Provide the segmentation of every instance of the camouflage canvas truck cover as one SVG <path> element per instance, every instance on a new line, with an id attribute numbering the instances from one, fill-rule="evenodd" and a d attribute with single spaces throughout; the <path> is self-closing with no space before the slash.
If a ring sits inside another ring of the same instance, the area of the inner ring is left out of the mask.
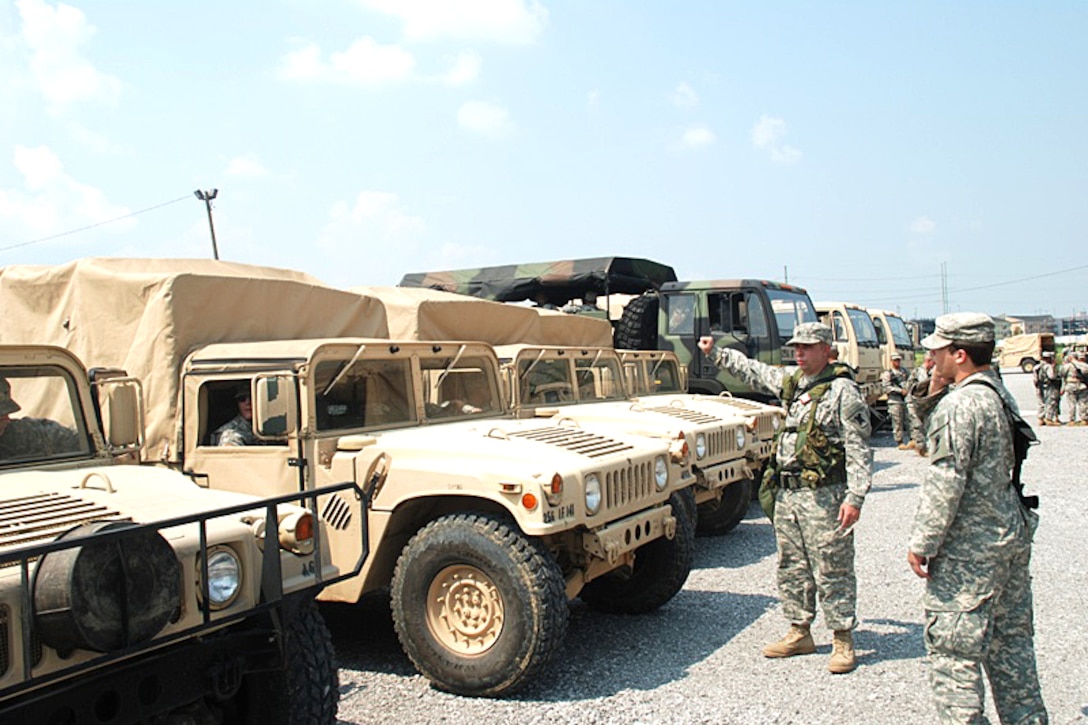
<path id="1" fill-rule="evenodd" d="M 110 347 L 94 349 L 102 366 L 122 361 L 156 375 L 170 398 L 149 404 L 148 425 L 163 436 L 149 447 L 160 463 L 182 470 L 202 487 L 261 493 L 311 491 L 328 482 L 373 486 L 368 513 L 370 552 L 359 576 L 323 589 L 323 600 L 354 602 L 365 592 L 391 586 L 395 626 L 407 653 L 423 673 L 441 688 L 474 696 L 506 693 L 530 679 L 558 648 L 568 621 L 567 598 L 580 594 L 601 609 L 663 604 L 662 586 L 685 579 L 691 562 L 674 545 L 679 516 L 672 511 L 667 446 L 655 440 L 591 434 L 507 419 L 498 390 L 498 363 L 491 348 L 341 336 L 305 338 L 338 326 L 366 327 L 383 336 L 387 330 L 383 307 L 370 298 L 305 283 L 295 284 L 261 268 L 246 268 L 242 278 L 180 263 L 173 272 L 156 270 L 153 276 L 95 274 L 95 283 L 123 302 L 110 308 L 123 324 Z M 355 512 L 351 496 L 332 496 L 317 503 L 331 562 L 344 565 L 359 560 L 363 516 Z M 109 337 L 111 321 L 66 303 L 75 293 L 58 284 L 50 305 L 40 304 L 41 328 L 72 345 L 83 339 L 57 332 L 91 327 Z M 228 447 L 213 445 L 213 433 L 240 408 L 235 398 L 244 392 L 252 400 L 253 434 L 263 445 Z M 656 587 L 641 587 L 653 567 L 634 570 L 635 550 L 660 540 L 657 559 L 642 557 L 670 576 L 654 577 Z M 142 327 L 170 340 L 170 355 L 156 349 L 157 340 L 133 334 Z M 452 398 L 455 384 L 474 377 L 491 381 Z M 9 289 L 7 269 L 0 276 L 0 299 L 7 299 Z M 243 300 L 237 307 L 225 307 L 223 300 Z M 69 285 L 81 286 L 77 269 Z"/>
<path id="2" fill-rule="evenodd" d="M 744 420 L 719 405 L 717 410 L 707 411 L 688 407 L 682 400 L 663 405 L 630 401 L 625 388 L 621 361 L 615 350 L 607 348 L 525 345 L 507 345 L 496 348 L 502 364 L 505 393 L 517 415 L 554 419 L 568 425 L 624 430 L 683 443 L 682 453 L 676 456 L 682 464 L 684 485 L 691 485 L 697 510 L 697 531 L 712 535 L 728 533 L 742 519 L 751 496 L 748 454 L 755 447 Z"/>
<path id="3" fill-rule="evenodd" d="M 64 349 L 41 345 L 0 345 L 0 620 L 0 721 L 34 723 L 224 722 L 334 723 L 339 688 L 329 635 L 312 601 L 317 589 L 341 575 L 320 552 L 313 516 L 294 496 L 269 499 L 199 488 L 184 476 L 167 469 L 120 464 L 136 455 L 141 440 L 138 380 L 114 374 L 91 387 L 82 364 Z"/>
<path id="4" fill-rule="evenodd" d="M 867 404 L 872 405 L 884 394 L 881 378 L 884 369 L 876 329 L 868 312 L 857 304 L 842 302 L 816 302 L 816 308 L 820 320 L 832 329 L 833 345 L 838 351 L 840 361 L 850 366 L 854 373 L 855 379 Z"/>
<path id="5" fill-rule="evenodd" d="M 761 480 L 762 469 L 772 453 L 774 436 L 785 420 L 785 412 L 781 407 L 743 398 L 737 398 L 725 392 L 716 396 L 687 393 L 683 381 L 685 372 L 675 354 L 667 351 L 642 351 L 620 350 L 619 354 L 623 364 L 624 382 L 632 399 L 651 401 L 658 405 L 668 405 L 678 401 L 697 409 L 712 410 L 724 408 L 745 419 L 754 439 L 754 448 L 749 450 L 748 463 L 755 482 Z"/>

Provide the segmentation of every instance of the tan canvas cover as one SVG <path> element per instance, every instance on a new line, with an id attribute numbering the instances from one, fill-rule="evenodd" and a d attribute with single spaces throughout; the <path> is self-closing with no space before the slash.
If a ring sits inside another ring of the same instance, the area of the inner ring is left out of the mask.
<path id="1" fill-rule="evenodd" d="M 72 350 L 89 367 L 120 367 L 143 381 L 147 414 L 147 440 L 143 452 L 145 459 L 177 461 L 180 424 L 176 419 L 180 365 L 192 348 L 215 342 L 345 336 L 386 337 L 388 331 L 382 306 L 366 297 L 323 285 L 319 280 L 299 272 L 210 260 L 124 259 L 85 259 L 57 266 L 11 266 L 0 269 L 0 343 L 50 343 Z"/>
<path id="2" fill-rule="evenodd" d="M 392 339 L 478 341 L 495 345 L 521 343 L 585 346 L 612 346 L 611 326 L 607 321 L 549 310 L 489 301 L 469 296 L 425 288 L 389 287 L 352 287 L 351 291 L 379 300 L 384 307 Z"/>
<path id="3" fill-rule="evenodd" d="M 1002 367 L 1010 367 L 1019 366 L 1022 359 L 1031 358 L 1037 362 L 1041 360 L 1042 350 L 1055 351 L 1054 335 L 1050 333 L 1029 333 L 1007 337 L 1000 341 L 1000 359 Z"/>

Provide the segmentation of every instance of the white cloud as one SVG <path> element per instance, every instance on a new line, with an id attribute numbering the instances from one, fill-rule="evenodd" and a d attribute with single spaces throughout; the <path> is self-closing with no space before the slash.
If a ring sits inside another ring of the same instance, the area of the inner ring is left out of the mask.
<path id="1" fill-rule="evenodd" d="M 121 92 L 121 83 L 117 78 L 100 72 L 80 54 L 80 47 L 97 32 L 79 9 L 60 2 L 55 8 L 40 0 L 18 0 L 17 5 L 22 22 L 22 39 L 30 54 L 30 72 L 37 89 L 46 99 L 54 110 L 59 110 L 65 105 L 82 101 L 94 101 L 111 104 L 116 102 Z"/>
<path id="2" fill-rule="evenodd" d="M 510 44 L 529 44 L 535 42 L 547 25 L 549 16 L 547 9 L 537 0 L 359 0 L 360 4 L 371 10 L 393 16 L 403 21 L 405 38 L 412 41 L 429 41 L 441 39 L 478 40 Z"/>
<path id="3" fill-rule="evenodd" d="M 803 155 L 801 151 L 792 146 L 781 143 L 781 139 L 787 134 L 787 126 L 784 119 L 763 115 L 752 129 L 751 137 L 753 145 L 758 149 L 767 152 L 773 162 L 783 164 L 793 164 L 800 160 Z"/>
<path id="4" fill-rule="evenodd" d="M 513 130 L 513 124 L 506 109 L 500 106 L 481 101 L 469 101 L 462 104 L 457 113 L 457 121 L 462 127 L 474 132 L 493 137 L 505 136 Z"/>
<path id="5" fill-rule="evenodd" d="M 452 67 L 443 76 L 443 82 L 452 86 L 464 85 L 474 80 L 479 76 L 482 60 L 478 53 L 466 50 L 458 55 Z"/>
<path id="6" fill-rule="evenodd" d="M 702 125 L 690 126 L 684 133 L 678 144 L 679 147 L 685 149 L 693 149 L 707 146 L 715 142 L 716 138 L 715 134 L 708 128 Z"/>
<path id="7" fill-rule="evenodd" d="M 936 224 L 931 218 L 923 215 L 912 221 L 910 225 L 910 231 L 916 234 L 930 234 L 934 232 L 936 228 Z"/>
<path id="8" fill-rule="evenodd" d="M 101 190 L 79 182 L 66 173 L 60 160 L 54 152 L 46 146 L 31 148 L 16 145 L 13 156 L 13 165 L 23 177 L 23 187 L 19 189 L 0 190 L 0 218 L 8 222 L 11 227 L 27 235 L 42 236 L 125 216 L 131 211 L 124 207 L 110 203 Z M 134 219 L 116 222 L 120 227 L 132 227 L 135 223 Z"/>
<path id="9" fill-rule="evenodd" d="M 281 73 L 287 79 L 374 87 L 402 82 L 411 78 L 415 68 L 415 60 L 412 54 L 397 45 L 381 45 L 368 36 L 354 43 L 345 51 L 331 54 L 326 62 L 321 50 L 316 44 L 308 43 L 285 57 Z"/>
<path id="10" fill-rule="evenodd" d="M 693 108 L 699 105 L 699 99 L 693 88 L 685 82 L 681 82 L 673 92 L 672 99 L 673 104 L 681 108 Z"/>
<path id="11" fill-rule="evenodd" d="M 255 155 L 247 155 L 245 156 L 237 157 L 230 160 L 225 171 L 225 175 L 230 176 L 256 178 L 268 176 L 269 172 Z"/>

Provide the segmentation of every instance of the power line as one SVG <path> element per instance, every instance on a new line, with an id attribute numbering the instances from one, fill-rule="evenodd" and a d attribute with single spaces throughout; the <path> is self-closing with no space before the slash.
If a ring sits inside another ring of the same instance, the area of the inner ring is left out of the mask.
<path id="1" fill-rule="evenodd" d="M 127 214 L 68 231 L 33 240 L 3 247 L 0 247 L 0 252 L 7 251 L 63 237 L 128 218 L 189 199 L 188 195 L 169 201 L 165 202 Z"/>

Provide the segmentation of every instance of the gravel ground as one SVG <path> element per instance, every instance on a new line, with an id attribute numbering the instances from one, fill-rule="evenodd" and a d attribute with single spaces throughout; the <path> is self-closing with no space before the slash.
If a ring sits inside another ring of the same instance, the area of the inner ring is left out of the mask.
<path id="1" fill-rule="evenodd" d="M 898 451 L 887 434 L 874 437 L 874 483 L 857 530 L 860 625 L 855 634 L 860 666 L 853 674 L 833 676 L 826 671 L 831 639 L 819 616 L 814 627 L 819 653 L 786 660 L 766 660 L 759 648 L 785 631 L 774 585 L 775 546 L 770 525 L 754 504 L 746 520 L 728 537 L 699 539 L 696 563 L 684 589 L 661 611 L 642 617 L 603 616 L 574 601 L 566 644 L 538 681 L 508 700 L 468 699 L 436 691 L 416 672 L 397 644 L 386 599 L 371 596 L 357 606 L 327 606 L 324 610 L 339 652 L 342 697 L 339 714 L 342 723 L 466 723 L 470 722 L 569 723 L 919 723 L 935 721 L 925 674 L 920 601 L 923 586 L 906 565 L 905 550 L 918 487 L 927 463 L 912 451 Z M 1032 563 L 1036 609 L 1036 648 L 1044 695 L 1053 723 L 1088 723 L 1088 594 L 1085 583 L 1088 559 L 1083 520 L 1088 508 L 1088 428 L 1036 428 L 1042 443 L 1031 451 L 1023 478 L 1042 497 L 1040 525 Z M 1029 376 L 1010 372 L 1004 377 L 1028 420 L 1035 424 L 1036 403 Z"/>

